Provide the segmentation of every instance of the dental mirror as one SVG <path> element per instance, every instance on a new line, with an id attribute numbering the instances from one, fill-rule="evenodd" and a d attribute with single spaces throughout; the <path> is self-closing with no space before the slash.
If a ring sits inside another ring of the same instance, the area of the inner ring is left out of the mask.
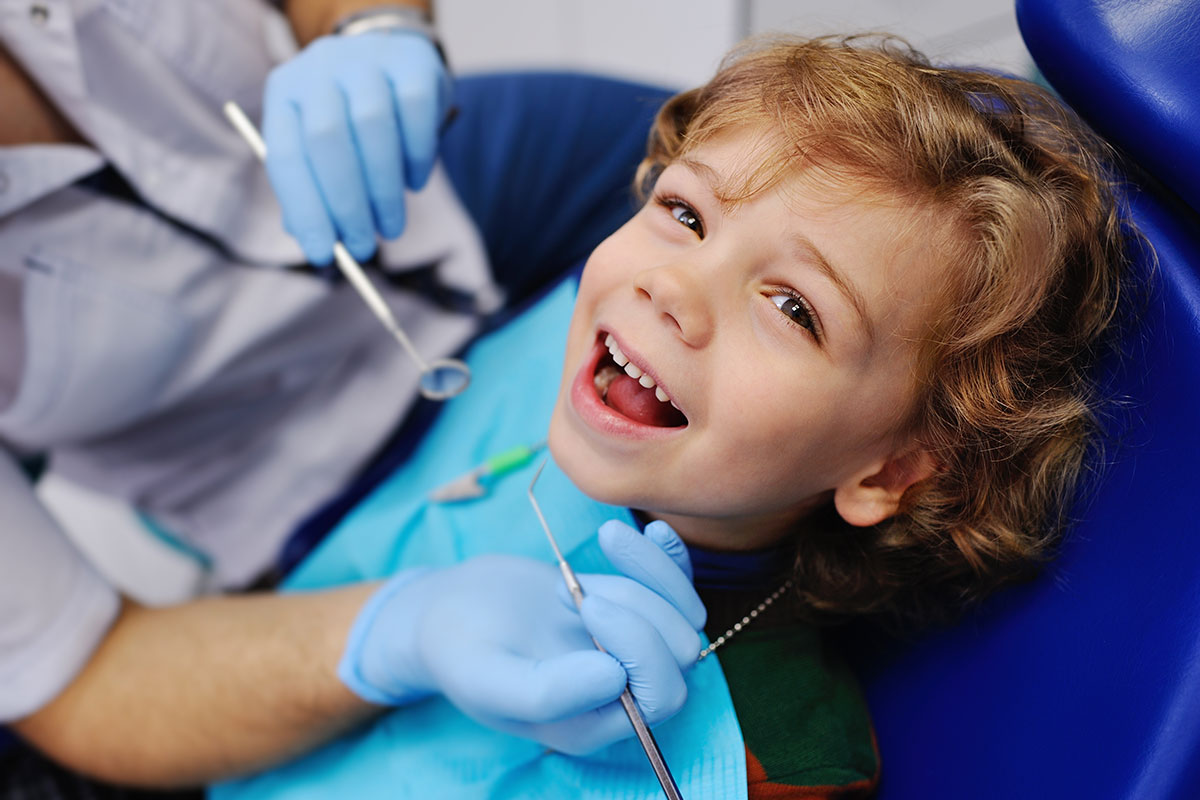
<path id="1" fill-rule="evenodd" d="M 461 393 L 468 387 L 470 380 L 470 371 L 468 366 L 459 359 L 438 359 L 426 365 L 420 376 L 420 393 L 428 399 L 439 400 L 451 398 Z"/>
<path id="2" fill-rule="evenodd" d="M 459 359 L 443 358 L 428 362 L 420 355 L 397 321 L 379 292 L 369 280 L 362 268 L 340 241 L 336 241 L 333 250 L 335 263 L 372 312 L 409 355 L 420 370 L 419 391 L 423 397 L 436 401 L 446 400 L 463 392 L 469 386 L 471 373 L 469 367 Z M 266 145 L 260 134 L 241 108 L 230 100 L 223 106 L 226 117 L 262 162 L 266 157 Z"/>

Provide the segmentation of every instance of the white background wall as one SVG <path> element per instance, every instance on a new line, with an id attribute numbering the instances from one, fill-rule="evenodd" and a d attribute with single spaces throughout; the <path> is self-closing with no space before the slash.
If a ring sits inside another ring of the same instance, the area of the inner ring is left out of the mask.
<path id="1" fill-rule="evenodd" d="M 747 34 L 776 29 L 811 34 L 881 30 L 902 34 L 936 61 L 996 67 L 1027 76 L 1032 67 L 1017 30 L 1012 0 L 693 0 L 662 2 L 647 0 L 433 0 L 451 63 L 459 73 L 497 69 L 566 68 L 599 72 L 669 86 L 690 86 L 704 81 L 713 72 L 723 53 Z"/>
<path id="2" fill-rule="evenodd" d="M 691 85 L 714 71 L 721 55 L 747 31 L 747 4 L 738 0 L 694 0 L 663 2 L 639 0 L 433 0 L 438 23 L 452 65 L 457 72 L 526 67 L 574 68 L 637 79 L 670 86 Z"/>

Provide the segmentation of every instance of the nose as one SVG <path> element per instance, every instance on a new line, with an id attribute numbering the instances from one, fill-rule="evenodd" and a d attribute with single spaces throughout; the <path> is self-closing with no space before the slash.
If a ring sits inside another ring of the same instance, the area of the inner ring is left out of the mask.
<path id="1" fill-rule="evenodd" d="M 689 269 L 688 265 L 676 262 L 672 262 L 643 270 L 636 277 L 634 283 L 635 291 L 650 303 L 664 323 L 671 327 L 687 345 L 698 348 L 705 346 L 712 336 L 714 325 L 711 289 L 706 290 L 703 278 L 696 269 Z"/>

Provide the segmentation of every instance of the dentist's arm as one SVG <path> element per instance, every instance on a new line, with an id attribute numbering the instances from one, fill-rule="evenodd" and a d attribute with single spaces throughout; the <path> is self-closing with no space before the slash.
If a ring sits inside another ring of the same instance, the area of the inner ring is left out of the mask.
<path id="1" fill-rule="evenodd" d="M 310 594 L 213 597 L 170 608 L 150 609 L 127 603 L 83 671 L 49 704 L 11 727 L 50 758 L 78 771 L 113 783 L 161 787 L 187 786 L 262 768 L 307 750 L 375 712 L 340 683 L 334 675 L 351 622 L 374 587 L 365 585 L 342 590 Z"/>
<path id="2" fill-rule="evenodd" d="M 552 564 L 491 555 L 443 569 L 405 572 L 388 582 L 321 592 L 208 598 L 161 610 L 127 605 L 83 671 L 50 703 L 11 727 L 50 757 L 78 771 L 115 783 L 165 787 L 199 784 L 262 769 L 306 751 L 390 705 L 400 705 L 437 692 L 483 723 L 568 752 L 586 752 L 633 734 L 616 700 L 627 682 L 652 725 L 676 713 L 687 697 L 681 674 L 695 662 L 705 610 L 667 542 L 607 525 L 600 542 L 622 575 L 582 576 L 589 594 L 582 620 L 561 589 L 562 577 Z M 593 649 L 591 634 L 606 647 L 608 654 Z"/>

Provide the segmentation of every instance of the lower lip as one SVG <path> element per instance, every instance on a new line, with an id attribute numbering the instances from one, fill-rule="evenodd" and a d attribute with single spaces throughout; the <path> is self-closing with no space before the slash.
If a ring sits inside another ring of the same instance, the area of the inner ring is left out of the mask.
<path id="1" fill-rule="evenodd" d="M 650 440 L 671 437 L 686 429 L 686 425 L 675 427 L 661 427 L 642 424 L 617 412 L 602 401 L 595 387 L 594 378 L 598 364 L 608 351 L 603 342 L 598 340 L 589 356 L 579 370 L 572 383 L 570 392 L 571 404 L 576 414 L 588 427 L 609 435 L 632 440 Z"/>

